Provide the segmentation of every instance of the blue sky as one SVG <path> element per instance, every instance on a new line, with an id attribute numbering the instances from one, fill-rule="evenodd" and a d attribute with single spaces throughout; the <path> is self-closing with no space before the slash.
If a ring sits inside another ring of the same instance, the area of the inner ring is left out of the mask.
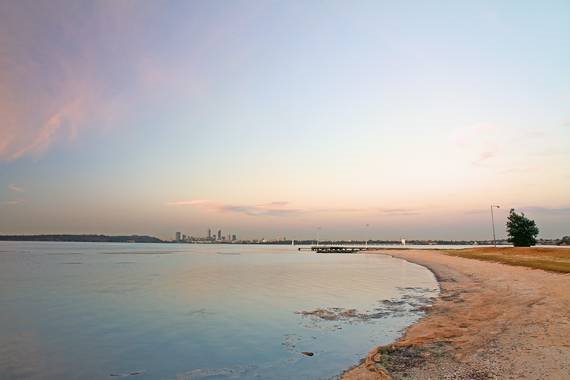
<path id="1" fill-rule="evenodd" d="M 563 1 L 420 1 L 382 2 L 173 1 L 166 3 L 139 1 L 5 1 L 0 4 L 0 174 L 0 233 L 98 232 L 107 233 L 147 233 L 169 238 L 176 230 L 203 236 L 208 227 L 234 232 L 245 237 L 313 237 L 317 226 L 329 238 L 430 238 L 481 239 L 489 237 L 488 204 L 499 203 L 498 226 L 511 206 L 525 211 L 538 222 L 545 238 L 570 233 L 570 48 L 570 3 Z"/>

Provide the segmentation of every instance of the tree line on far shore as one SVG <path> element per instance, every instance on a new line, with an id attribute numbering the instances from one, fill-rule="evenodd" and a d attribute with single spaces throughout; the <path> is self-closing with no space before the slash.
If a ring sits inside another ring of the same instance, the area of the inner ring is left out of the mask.
<path id="1" fill-rule="evenodd" d="M 44 241 L 67 242 L 102 242 L 125 243 L 160 243 L 164 241 L 152 236 L 142 235 L 115 236 L 91 234 L 80 234 L 76 235 L 70 234 L 46 234 L 42 235 L 0 235 L 0 241 Z"/>
<path id="2" fill-rule="evenodd" d="M 160 243 L 165 242 L 155 237 L 143 235 L 115 236 L 87 234 L 81 235 L 59 234 L 51 235 L 0 235 L 0 241 L 51 241 L 74 242 L 120 242 L 153 243 Z M 511 243 L 516 247 L 528 247 L 536 245 L 539 229 L 534 220 L 529 219 L 522 211 L 519 215 L 514 209 L 511 209 L 508 216 L 506 226 L 508 237 L 507 241 Z M 468 244 L 471 242 L 445 241 L 429 241 L 429 244 Z M 367 240 L 372 244 L 398 244 L 400 241 L 381 241 Z M 564 236 L 557 245 L 570 245 L 570 236 Z M 321 241 L 321 244 L 342 243 L 346 243 L 346 241 Z M 420 241 L 408 240 L 408 244 L 426 244 L 426 241 Z M 305 241 L 296 241 L 297 244 L 314 244 L 312 240 Z M 290 244 L 294 241 L 286 240 L 276 242 L 280 244 Z M 273 244 L 269 241 L 263 241 L 264 244 Z M 349 241 L 352 243 L 359 243 L 356 241 Z"/>

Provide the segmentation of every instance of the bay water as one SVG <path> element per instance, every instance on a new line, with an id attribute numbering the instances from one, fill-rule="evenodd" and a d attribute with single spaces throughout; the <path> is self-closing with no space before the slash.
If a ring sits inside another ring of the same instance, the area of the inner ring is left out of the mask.
<path id="1" fill-rule="evenodd" d="M 367 254 L 319 254 L 297 251 L 297 247 L 272 245 L 204 244 L 139 244 L 43 242 L 0 242 L 0 379 L 109 379 L 116 378 L 149 379 L 333 379 L 363 358 L 372 347 L 396 340 L 404 329 L 423 315 L 423 308 L 438 294 L 438 285 L 432 273 L 423 267 L 385 255 Z"/>

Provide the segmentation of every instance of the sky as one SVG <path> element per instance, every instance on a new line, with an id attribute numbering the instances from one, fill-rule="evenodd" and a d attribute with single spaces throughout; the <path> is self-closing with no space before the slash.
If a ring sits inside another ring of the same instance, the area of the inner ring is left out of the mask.
<path id="1" fill-rule="evenodd" d="M 167 1 L 49 1 L 7 0 L 0 2 L 0 234 L 65 233 L 144 234 L 173 239 L 175 231 L 203 237 L 210 228 L 246 238 L 353 239 L 491 239 L 490 204 L 501 205 L 495 212 L 498 237 L 505 237 L 504 221 L 511 207 L 535 219 L 545 239 L 570 235 L 570 1 L 557 1 Z"/>

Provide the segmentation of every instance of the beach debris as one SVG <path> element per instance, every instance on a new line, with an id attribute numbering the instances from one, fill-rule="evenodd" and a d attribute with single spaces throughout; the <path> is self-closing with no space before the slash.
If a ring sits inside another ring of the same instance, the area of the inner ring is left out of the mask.
<path id="1" fill-rule="evenodd" d="M 281 343 L 284 348 L 291 353 L 300 354 L 311 357 L 315 355 L 315 353 L 310 351 L 298 351 L 297 346 L 301 345 L 302 341 L 301 337 L 295 334 L 284 334 L 284 341 Z M 317 339 L 313 335 L 312 339 Z"/>
<path id="2" fill-rule="evenodd" d="M 437 294 L 437 289 L 414 287 L 409 287 L 405 288 L 397 288 L 403 293 L 398 297 L 379 301 L 378 306 L 371 310 L 362 311 L 352 308 L 331 307 L 327 308 L 318 308 L 313 310 L 301 311 L 295 313 L 308 318 L 313 322 L 324 321 L 338 321 L 347 323 L 368 322 L 377 319 L 389 317 L 401 317 L 415 312 L 415 314 L 425 312 L 433 302 L 434 298 Z M 335 325 L 335 329 L 340 329 L 340 325 Z M 319 327 L 315 325 L 309 327 Z"/>
<path id="3" fill-rule="evenodd" d="M 281 344 L 285 349 L 286 350 L 290 352 L 296 352 L 296 348 L 297 344 L 301 341 L 301 337 L 295 334 L 286 334 L 285 333 L 283 342 Z"/>
<path id="4" fill-rule="evenodd" d="M 238 379 L 246 377 L 249 378 L 259 378 L 255 376 L 255 372 L 259 368 L 255 366 L 249 365 L 247 366 L 239 366 L 223 368 L 199 368 L 183 373 L 176 374 L 176 380 L 190 380 L 213 379 Z"/>
<path id="5" fill-rule="evenodd" d="M 191 316 L 202 317 L 200 318 L 205 318 L 211 315 L 213 315 L 216 313 L 214 312 L 209 311 L 205 308 L 200 308 L 202 309 L 192 310 L 187 313 L 187 315 Z"/>
<path id="6" fill-rule="evenodd" d="M 132 371 L 125 373 L 112 373 L 108 376 L 115 377 L 126 377 L 143 375 L 146 371 L 144 370 L 135 370 L 137 371 Z"/>
<path id="7" fill-rule="evenodd" d="M 366 312 L 360 312 L 355 309 L 346 309 L 335 307 L 331 308 L 318 308 L 313 310 L 307 311 L 296 312 L 304 317 L 308 317 L 314 320 L 333 321 L 342 321 L 351 323 L 354 322 L 362 322 L 385 317 L 390 313 L 382 311 Z M 336 329 L 341 329 L 339 325 Z"/>
<path id="8" fill-rule="evenodd" d="M 296 313 L 305 316 L 309 316 L 319 318 L 325 320 L 329 320 L 333 321 L 343 319 L 355 318 L 359 315 L 356 309 L 330 308 L 319 308 L 309 311 L 303 311 Z"/>

